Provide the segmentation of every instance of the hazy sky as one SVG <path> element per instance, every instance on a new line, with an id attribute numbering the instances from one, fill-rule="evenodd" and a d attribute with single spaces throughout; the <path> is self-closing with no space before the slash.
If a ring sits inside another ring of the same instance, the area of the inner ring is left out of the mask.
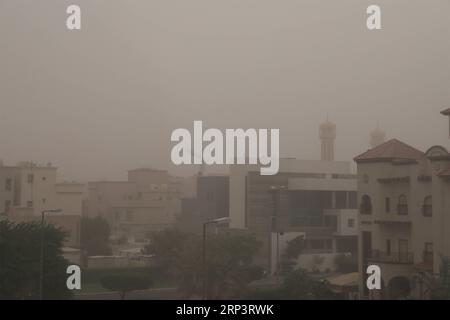
<path id="1" fill-rule="evenodd" d="M 319 159 L 318 126 L 327 116 L 337 124 L 336 159 L 349 160 L 368 148 L 368 134 L 379 122 L 389 138 L 395 137 L 423 150 L 434 144 L 450 145 L 447 122 L 438 112 L 450 106 L 450 0 L 370 0 L 94 0 L 27 0 L 0 0 L 0 158 L 10 165 L 22 159 L 45 163 L 50 161 L 59 167 L 62 178 L 82 180 L 123 179 L 127 169 L 143 166 L 169 169 L 178 174 L 194 173 L 194 168 L 177 168 L 170 164 L 170 134 L 174 128 L 192 128 L 193 120 L 203 120 L 206 126 L 220 128 L 280 128 L 280 148 L 282 155 L 308 159 Z M 382 9 L 383 31 L 368 31 L 365 26 L 366 6 L 378 3 Z M 65 28 L 66 6 L 77 3 L 82 9 L 82 31 L 70 32 Z"/>

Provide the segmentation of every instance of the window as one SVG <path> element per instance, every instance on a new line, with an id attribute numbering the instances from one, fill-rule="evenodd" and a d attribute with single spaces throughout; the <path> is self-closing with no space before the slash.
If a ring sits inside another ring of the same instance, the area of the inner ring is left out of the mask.
<path id="1" fill-rule="evenodd" d="M 42 198 L 42 203 L 45 204 L 46 202 L 46 198 Z"/>
<path id="2" fill-rule="evenodd" d="M 392 240 L 388 239 L 386 241 L 386 253 L 387 255 L 391 255 L 391 241 Z"/>
<path id="3" fill-rule="evenodd" d="M 432 196 L 427 196 L 424 198 L 424 202 L 422 208 L 422 212 L 423 216 L 430 217 L 432 216 Z"/>
<path id="4" fill-rule="evenodd" d="M 408 206 L 406 196 L 402 194 L 403 195 L 400 195 L 398 199 L 397 214 L 400 215 L 407 215 L 408 213 Z"/>
<path id="5" fill-rule="evenodd" d="M 355 220 L 351 218 L 352 219 L 348 219 L 348 227 L 350 228 L 354 228 L 355 224 Z"/>
<path id="6" fill-rule="evenodd" d="M 357 192 L 353 191 L 350 191 L 349 194 L 349 203 L 348 208 L 351 209 L 356 209 L 357 207 Z"/>
<path id="7" fill-rule="evenodd" d="M 385 211 L 386 213 L 390 213 L 390 209 L 391 207 L 390 202 L 390 198 L 386 197 L 385 200 Z"/>
<path id="8" fill-rule="evenodd" d="M 320 249 L 324 249 L 324 241 L 319 239 L 315 239 L 317 240 L 310 240 L 310 245 L 311 249 L 320 250 Z"/>
<path id="9" fill-rule="evenodd" d="M 5 181 L 5 191 L 11 191 L 12 187 L 12 179 L 8 178 Z"/>
<path id="10" fill-rule="evenodd" d="M 134 217 L 133 216 L 133 212 L 131 210 L 127 210 L 126 213 L 126 221 L 128 222 L 132 222 Z"/>
<path id="11" fill-rule="evenodd" d="M 426 242 L 424 247 L 423 258 L 423 262 L 430 263 L 434 262 L 433 261 L 433 243 L 431 242 Z"/>
<path id="12" fill-rule="evenodd" d="M 42 181 L 46 181 L 46 177 L 44 175 L 42 178 Z"/>
<path id="13" fill-rule="evenodd" d="M 27 178 L 27 182 L 29 183 L 33 183 L 34 181 L 34 175 L 32 174 L 28 174 Z"/>
<path id="14" fill-rule="evenodd" d="M 360 209 L 360 213 L 363 214 L 372 214 L 372 210 L 371 199 L 368 195 L 363 195 L 361 199 Z"/>
<path id="15" fill-rule="evenodd" d="M 338 209 L 345 209 L 347 206 L 347 193 L 344 191 L 336 191 L 335 194 L 335 208 Z"/>
<path id="16" fill-rule="evenodd" d="M 27 207 L 30 207 L 28 208 L 33 207 L 33 201 L 27 201 Z"/>
<path id="17" fill-rule="evenodd" d="M 5 200 L 4 207 L 5 205 L 5 210 L 4 208 L 5 213 L 8 213 L 11 205 L 11 200 Z"/>

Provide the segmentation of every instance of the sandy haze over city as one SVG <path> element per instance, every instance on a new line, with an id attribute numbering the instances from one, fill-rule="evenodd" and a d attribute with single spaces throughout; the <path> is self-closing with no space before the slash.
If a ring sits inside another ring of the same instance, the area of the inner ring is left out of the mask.
<path id="1" fill-rule="evenodd" d="M 124 178 L 127 169 L 145 166 L 168 169 L 173 173 L 184 175 L 194 173 L 195 167 L 176 167 L 170 163 L 170 133 L 181 126 L 192 130 L 193 120 L 203 120 L 205 126 L 219 128 L 280 128 L 280 148 L 282 156 L 312 159 L 319 159 L 318 125 L 328 117 L 337 125 L 336 160 L 349 160 L 368 148 L 368 135 L 379 123 L 389 138 L 398 138 L 424 151 L 435 143 L 449 146 L 447 121 L 438 111 L 450 107 L 450 4 L 449 0 L 413 1 L 378 1 L 216 0 L 48 1 L 1 0 L 0 6 L 0 156 L 8 165 L 24 159 L 42 163 L 51 162 L 59 167 L 63 178 L 82 181 Z M 365 8 L 372 3 L 381 5 L 383 30 L 369 32 L 365 26 Z M 74 2 L 82 8 L 82 31 L 70 32 L 65 27 L 66 7 Z"/>

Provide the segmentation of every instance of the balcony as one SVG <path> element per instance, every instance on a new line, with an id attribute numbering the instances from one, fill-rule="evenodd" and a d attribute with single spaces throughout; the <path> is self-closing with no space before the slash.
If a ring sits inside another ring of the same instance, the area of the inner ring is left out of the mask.
<path id="1" fill-rule="evenodd" d="M 378 250 L 372 250 L 371 255 L 367 260 L 373 262 L 385 263 L 398 264 L 412 264 L 414 259 L 413 253 L 411 252 L 386 252 Z"/>
<path id="2" fill-rule="evenodd" d="M 376 224 L 390 226 L 402 226 L 400 225 L 410 226 L 412 220 L 410 215 L 401 215 L 389 213 L 383 213 L 377 213 L 374 217 L 374 223 Z"/>
<path id="3" fill-rule="evenodd" d="M 400 215 L 408 215 L 408 205 L 406 204 L 398 204 L 397 207 L 397 214 Z"/>

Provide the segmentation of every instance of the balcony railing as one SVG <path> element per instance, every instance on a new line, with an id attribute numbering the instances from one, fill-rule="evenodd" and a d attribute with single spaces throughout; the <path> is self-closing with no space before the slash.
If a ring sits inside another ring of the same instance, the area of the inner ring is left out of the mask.
<path id="1" fill-rule="evenodd" d="M 397 209 L 397 214 L 400 215 L 408 215 L 408 205 L 406 204 L 398 204 Z"/>
<path id="2" fill-rule="evenodd" d="M 386 252 L 378 250 L 372 250 L 371 255 L 368 259 L 369 261 L 387 263 L 409 264 L 413 264 L 413 253 L 411 252 Z"/>

